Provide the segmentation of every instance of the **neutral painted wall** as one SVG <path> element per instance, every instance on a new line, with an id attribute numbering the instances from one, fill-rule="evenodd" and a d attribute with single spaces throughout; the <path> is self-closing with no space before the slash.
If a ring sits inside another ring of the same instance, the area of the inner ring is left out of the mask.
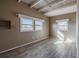
<path id="1" fill-rule="evenodd" d="M 76 43 L 77 53 L 76 57 L 79 58 L 79 0 L 77 0 L 77 8 L 76 21 Z"/>
<path id="2" fill-rule="evenodd" d="M 49 22 L 48 18 L 43 15 L 40 13 L 39 13 L 33 9 L 29 8 L 26 4 L 22 3 L 18 3 L 17 0 L 0 0 L 0 20 L 10 20 L 11 22 L 11 29 L 6 29 L 0 30 L 0 52 L 14 47 L 24 44 L 37 40 L 39 40 L 43 38 L 47 38 L 49 33 L 49 29 L 48 25 L 49 27 Z M 19 31 L 20 25 L 19 27 L 20 22 L 19 24 L 20 21 L 18 17 L 16 15 L 17 11 L 18 12 L 24 15 L 34 17 L 40 18 L 45 20 L 44 24 L 43 28 L 44 26 L 44 31 L 43 32 L 37 31 L 26 32 L 24 33 Z"/>
<path id="3" fill-rule="evenodd" d="M 72 13 L 63 15 L 57 16 L 55 16 L 50 19 L 50 25 L 51 23 L 50 28 L 50 35 L 54 37 L 54 36 L 57 36 L 56 31 L 54 27 L 53 26 L 55 23 L 56 25 L 56 20 L 58 20 L 69 19 L 68 26 L 68 31 L 65 32 L 61 31 L 60 31 L 65 37 L 66 38 L 73 40 L 76 40 L 76 13 Z M 55 35 L 55 34 L 56 34 L 56 35 Z"/>

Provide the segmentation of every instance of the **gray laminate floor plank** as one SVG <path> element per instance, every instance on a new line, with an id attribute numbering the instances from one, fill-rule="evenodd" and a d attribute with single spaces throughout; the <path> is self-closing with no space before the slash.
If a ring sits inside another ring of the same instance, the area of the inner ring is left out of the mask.
<path id="1" fill-rule="evenodd" d="M 13 55 L 10 53 L 9 52 L 9 56 L 5 56 L 7 55 L 7 53 L 3 55 L 2 56 L 7 57 L 21 58 L 76 58 L 76 49 L 75 42 L 69 43 L 62 43 L 54 44 L 59 40 L 49 39 L 51 40 L 47 39 L 49 40 L 42 41 L 29 47 L 23 47 L 26 49 L 25 52 L 22 53 L 17 55 L 15 55 L 17 54 Z M 17 52 L 17 51 L 16 50 L 16 52 Z M 1 56 L 0 56 L 0 57 L 1 57 Z"/>

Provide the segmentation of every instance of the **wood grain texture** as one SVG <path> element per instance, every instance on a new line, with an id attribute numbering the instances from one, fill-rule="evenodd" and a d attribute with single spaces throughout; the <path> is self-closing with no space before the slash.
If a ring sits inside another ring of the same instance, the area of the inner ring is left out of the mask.
<path id="1" fill-rule="evenodd" d="M 74 42 L 72 43 L 61 43 L 55 44 L 57 41 L 58 40 L 50 39 L 51 40 L 47 39 L 45 40 L 40 42 L 27 47 L 28 46 L 25 46 L 21 48 L 11 51 L 6 53 L 0 54 L 0 57 L 7 58 L 76 58 L 76 47 Z"/>

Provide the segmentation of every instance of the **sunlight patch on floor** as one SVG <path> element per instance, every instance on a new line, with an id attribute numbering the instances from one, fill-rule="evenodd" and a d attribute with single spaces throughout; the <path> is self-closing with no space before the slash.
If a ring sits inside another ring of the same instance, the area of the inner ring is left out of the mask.
<path id="1" fill-rule="evenodd" d="M 68 38 L 64 41 L 65 40 L 61 40 L 57 41 L 53 44 L 60 44 L 69 43 L 73 43 L 74 41 Z"/>

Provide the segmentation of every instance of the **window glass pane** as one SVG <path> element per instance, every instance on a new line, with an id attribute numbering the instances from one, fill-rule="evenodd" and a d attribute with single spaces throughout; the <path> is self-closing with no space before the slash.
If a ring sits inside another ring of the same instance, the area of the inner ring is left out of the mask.
<path id="1" fill-rule="evenodd" d="M 20 24 L 21 22 L 20 26 L 20 30 L 21 32 L 32 31 L 33 29 L 33 20 L 27 17 L 21 17 L 20 20 L 21 21 Z"/>
<path id="2" fill-rule="evenodd" d="M 21 25 L 21 32 L 24 31 L 22 32 L 28 31 L 32 31 L 33 30 L 33 26 L 29 25 Z"/>
<path id="3" fill-rule="evenodd" d="M 65 20 L 67 19 L 63 20 L 58 20 L 57 23 L 58 30 L 67 31 L 68 29 L 68 21 Z"/>
<path id="4" fill-rule="evenodd" d="M 58 22 L 58 25 L 67 25 L 67 21 L 63 21 L 65 22 Z"/>
<path id="5" fill-rule="evenodd" d="M 35 26 L 35 30 L 41 30 L 44 29 L 40 26 Z"/>
<path id="6" fill-rule="evenodd" d="M 35 23 L 35 30 L 43 30 L 43 21 L 41 20 L 36 20 Z"/>
<path id="7" fill-rule="evenodd" d="M 33 22 L 31 21 L 34 21 L 28 18 L 21 18 L 21 24 L 27 24 L 32 25 Z"/>
<path id="8" fill-rule="evenodd" d="M 41 21 L 35 21 L 35 25 L 37 25 L 42 26 L 43 24 L 43 22 Z"/>

